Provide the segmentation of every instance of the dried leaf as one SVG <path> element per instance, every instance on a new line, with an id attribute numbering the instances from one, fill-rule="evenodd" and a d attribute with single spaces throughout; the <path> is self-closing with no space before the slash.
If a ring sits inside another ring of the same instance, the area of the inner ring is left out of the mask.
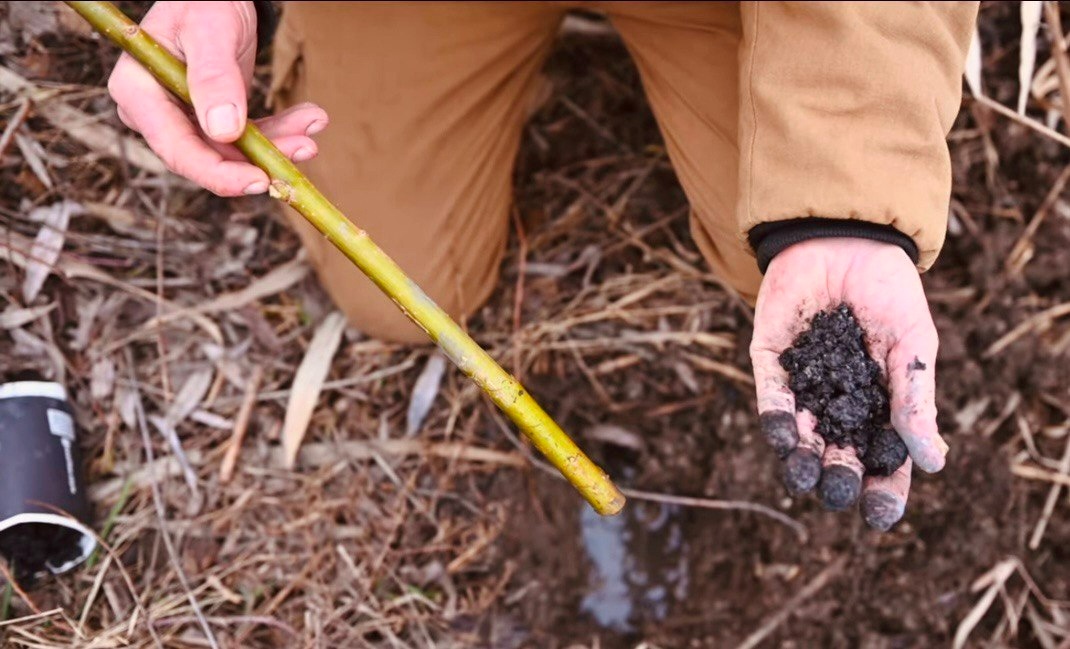
<path id="1" fill-rule="evenodd" d="M 14 355 L 30 357 L 47 358 L 52 366 L 54 380 L 63 384 L 65 379 L 66 361 L 61 351 L 52 341 L 41 338 L 23 329 L 11 329 L 10 335 L 15 344 L 13 351 Z"/>
<path id="2" fill-rule="evenodd" d="M 213 371 L 209 366 L 193 372 L 182 385 L 171 404 L 166 414 L 166 419 L 172 426 L 176 426 L 186 419 L 200 404 L 207 393 L 213 378 Z"/>
<path id="3" fill-rule="evenodd" d="M 587 429 L 584 434 L 585 438 L 640 452 L 645 448 L 644 440 L 636 433 L 620 426 L 609 424 L 597 424 Z"/>
<path id="4" fill-rule="evenodd" d="M 163 162 L 145 145 L 133 138 L 121 135 L 117 130 L 101 122 L 99 117 L 89 115 L 66 104 L 52 92 L 43 90 L 11 70 L 0 65 L 0 87 L 16 94 L 27 94 L 35 103 L 37 113 L 92 150 L 127 161 L 133 165 L 156 175 L 163 175 L 169 173 Z"/>
<path id="5" fill-rule="evenodd" d="M 982 46 L 979 35 L 979 31 L 975 28 L 967 56 L 964 71 L 964 75 L 972 94 L 976 97 L 980 97 L 984 95 L 982 88 Z"/>
<path id="6" fill-rule="evenodd" d="M 53 185 L 48 169 L 43 159 L 43 150 L 37 142 L 20 132 L 16 131 L 14 135 L 16 144 L 29 168 L 45 188 L 52 189 Z"/>
<path id="7" fill-rule="evenodd" d="M 11 305 L 0 314 L 0 328 L 5 329 L 13 329 L 21 327 L 29 323 L 54 310 L 57 305 L 55 302 L 48 304 L 34 307 L 20 308 Z"/>
<path id="8" fill-rule="evenodd" d="M 82 212 L 81 206 L 74 202 L 65 200 L 46 206 L 37 208 L 31 212 L 30 218 L 41 221 L 42 225 L 36 236 L 31 249 L 22 288 L 24 302 L 31 303 L 37 296 L 56 263 L 63 246 L 70 217 Z"/>
<path id="9" fill-rule="evenodd" d="M 126 208 L 110 204 L 95 202 L 85 203 L 87 213 L 105 221 L 111 229 L 118 233 L 140 240 L 151 241 L 156 237 L 155 228 L 150 224 L 148 219 Z"/>
<path id="10" fill-rule="evenodd" d="M 153 415 L 148 417 L 149 422 L 157 428 L 167 441 L 177 462 L 181 468 L 181 472 L 187 485 L 190 489 L 194 501 L 200 500 L 200 496 L 195 472 L 184 449 L 173 425 L 164 417 Z"/>
<path id="11" fill-rule="evenodd" d="M 345 317 L 339 312 L 335 311 L 328 315 L 319 325 L 294 376 L 292 389 L 287 406 L 282 432 L 283 449 L 287 467 L 292 469 L 331 364 L 333 358 L 339 346 L 346 323 Z"/>
<path id="12" fill-rule="evenodd" d="M 90 393 L 93 399 L 97 401 L 103 400 L 109 396 L 114 388 L 115 378 L 115 365 L 110 357 L 104 357 L 99 359 L 92 365 L 90 373 Z"/>
<path id="13" fill-rule="evenodd" d="M 129 388 L 123 387 L 116 388 L 116 406 L 123 424 L 127 429 L 134 430 L 138 424 L 136 416 L 137 400 L 137 394 Z"/>
<path id="14" fill-rule="evenodd" d="M 7 19 L 10 23 L 12 29 L 20 33 L 24 39 L 35 39 L 45 34 L 72 32 L 84 35 L 90 35 L 92 30 L 86 21 L 79 19 L 77 15 L 66 10 L 60 3 L 30 2 L 8 3 L 7 12 Z"/>
<path id="15" fill-rule="evenodd" d="M 157 327 L 161 324 L 179 318 L 199 314 L 235 310 L 257 300 L 283 291 L 300 281 L 308 274 L 309 268 L 304 261 L 304 254 L 299 254 L 294 258 L 278 266 L 240 290 L 220 295 L 211 300 L 189 308 L 167 313 L 152 319 L 145 324 L 144 328 L 149 329 Z"/>
<path id="16" fill-rule="evenodd" d="M 1026 105 L 1035 67 L 1037 34 L 1039 30 L 1042 7 L 1042 2 L 1038 0 L 1025 0 L 1020 3 L 1021 21 L 1019 72 L 1019 81 L 1020 85 L 1017 108 L 1019 114 L 1024 115 Z"/>
<path id="17" fill-rule="evenodd" d="M 105 299 L 103 294 L 97 294 L 87 300 L 80 295 L 76 296 L 76 305 L 78 316 L 77 326 L 71 335 L 71 348 L 78 351 L 87 349 L 91 332 L 95 321 L 104 306 Z M 125 296 L 118 294 L 113 294 L 108 301 L 112 302 L 125 300 Z"/>
<path id="18" fill-rule="evenodd" d="M 167 300 L 162 299 L 154 293 L 117 279 L 86 262 L 61 256 L 56 266 L 67 279 L 87 279 L 118 288 L 127 293 L 156 306 L 172 311 L 183 311 L 178 306 Z M 25 237 L 9 229 L 0 227 L 0 239 L 7 245 L 0 245 L 0 261 L 5 261 L 24 268 L 28 267 L 31 261 L 26 252 L 32 245 Z M 198 325 L 214 340 L 221 343 L 223 339 L 222 332 L 217 324 L 197 313 L 188 314 L 189 319 Z"/>
<path id="19" fill-rule="evenodd" d="M 428 359 L 421 373 L 414 384 L 406 416 L 406 434 L 411 437 L 420 429 L 439 391 L 447 364 L 447 359 L 440 352 L 435 352 Z"/>

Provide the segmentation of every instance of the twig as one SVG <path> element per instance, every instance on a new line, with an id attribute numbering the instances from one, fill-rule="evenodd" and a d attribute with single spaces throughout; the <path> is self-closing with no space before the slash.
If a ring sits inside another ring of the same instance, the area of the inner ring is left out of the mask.
<path id="1" fill-rule="evenodd" d="M 814 596 L 842 571 L 847 561 L 846 557 L 842 556 L 825 568 L 775 612 L 770 616 L 751 634 L 738 645 L 736 649 L 752 649 L 757 646 L 768 636 L 787 620 L 790 615 L 802 604 Z"/>
<path id="2" fill-rule="evenodd" d="M 1037 211 L 1007 256 L 1007 262 L 1008 270 L 1012 273 L 1019 273 L 1030 260 L 1032 254 L 1026 254 L 1030 251 L 1033 238 L 1040 225 L 1062 194 L 1070 178 L 1070 166 L 1066 166 L 1054 183 Z"/>
<path id="3" fill-rule="evenodd" d="M 505 466 L 519 468 L 527 464 L 522 456 L 515 453 L 480 447 L 458 442 L 427 443 L 419 439 L 389 439 L 385 440 L 352 440 L 339 443 L 322 442 L 302 445 L 298 455 L 298 465 L 311 468 L 322 467 L 342 460 L 357 461 L 373 460 L 377 455 L 395 457 L 429 457 L 480 464 Z M 115 470 L 121 477 L 95 483 L 89 489 L 90 499 L 97 503 L 109 500 L 129 482 L 135 490 L 149 485 L 160 477 L 175 477 L 183 475 L 184 468 L 175 455 L 159 457 L 146 464 L 138 464 L 136 468 L 118 465 Z M 285 452 L 279 447 L 274 447 L 266 458 L 268 468 L 279 469 L 286 467 Z M 188 460 L 191 466 L 203 466 L 209 461 L 207 455 L 196 449 L 188 452 Z"/>
<path id="4" fill-rule="evenodd" d="M 23 623 L 52 616 L 63 613 L 63 608 L 59 607 L 44 611 L 38 611 L 31 615 L 0 621 L 0 627 Z"/>
<path id="5" fill-rule="evenodd" d="M 144 301 L 155 304 L 160 302 L 155 294 L 112 277 L 106 273 L 91 265 L 62 253 L 53 268 L 53 272 L 65 280 L 76 279 L 86 279 L 117 288 Z M 6 261 L 22 268 L 35 261 L 42 261 L 31 256 L 32 242 L 21 234 L 6 228 L 0 228 L 0 261 Z M 217 343 L 223 344 L 223 335 L 218 325 L 202 315 L 194 313 L 188 318 L 199 326 Z M 107 355 L 127 344 L 125 340 L 101 350 L 102 355 Z M 166 306 L 173 310 L 181 310 L 177 305 L 165 301 Z"/>
<path id="6" fill-rule="evenodd" d="M 223 626 L 237 624 L 246 624 L 267 626 L 279 629 L 294 637 L 298 635 L 297 631 L 287 624 L 275 618 L 268 616 L 242 615 L 227 616 L 228 617 L 218 616 L 208 617 L 207 620 L 212 623 Z M 177 616 L 165 618 L 158 618 L 152 622 L 157 626 L 172 626 L 187 623 L 195 619 L 191 616 Z"/>
<path id="7" fill-rule="evenodd" d="M 1033 315 L 996 341 L 985 350 L 983 357 L 990 358 L 999 353 L 1021 337 L 1032 330 L 1046 328 L 1056 319 L 1070 314 L 1070 300 L 1054 306 Z"/>
<path id="8" fill-rule="evenodd" d="M 522 311 L 525 287 L 525 282 L 528 248 L 528 242 L 518 210 L 512 209 L 514 223 L 516 228 L 519 246 L 518 254 L 518 274 L 515 291 L 513 322 L 513 350 L 514 354 L 513 369 L 519 379 L 523 381 L 523 369 L 521 361 L 522 351 L 521 338 L 517 335 L 521 328 Z"/>
<path id="9" fill-rule="evenodd" d="M 8 68 L 0 66 L 0 87 L 14 93 L 23 93 L 35 102 L 35 112 L 90 149 L 126 161 L 135 166 L 156 175 L 165 175 L 169 173 L 163 162 L 142 143 L 130 137 L 124 136 L 99 120 L 54 98 L 55 93 L 42 89 Z"/>
<path id="10" fill-rule="evenodd" d="M 1040 518 L 1037 523 L 1029 542 L 1028 547 L 1033 550 L 1037 549 L 1044 534 L 1048 523 L 1053 511 L 1063 485 L 1057 482 L 1051 486 Z M 1067 435 L 1067 442 L 1058 469 L 1059 474 L 1065 476 L 1070 472 L 1070 435 Z"/>
<path id="11" fill-rule="evenodd" d="M 17 129 L 23 122 L 28 113 L 30 106 L 30 102 L 28 98 L 23 98 L 20 103 L 19 107 L 9 121 L 2 135 L 0 135 L 0 158 L 5 153 Z"/>
<path id="12" fill-rule="evenodd" d="M 805 542 L 809 536 L 805 526 L 786 515 L 764 505 L 746 501 L 722 500 L 665 494 L 629 489 L 623 489 L 623 493 L 630 498 L 697 508 L 716 510 L 728 510 L 747 511 L 768 517 L 787 526 L 797 534 L 800 542 Z M 533 455 L 528 448 L 524 446 L 495 412 L 490 412 L 491 418 L 500 429 L 532 466 L 551 476 L 560 477 L 552 468 Z"/>
<path id="13" fill-rule="evenodd" d="M 211 649 L 219 649 L 219 645 L 210 627 L 192 590 L 166 525 L 166 512 L 155 474 L 150 473 L 150 483 L 159 526 L 159 534 L 163 541 L 173 567 Z M 125 351 L 128 371 L 133 388 L 133 400 L 136 417 L 142 440 L 148 465 L 153 466 L 155 462 L 150 436 L 138 385 L 132 354 L 128 347 Z"/>
<path id="14" fill-rule="evenodd" d="M 564 107 L 575 115 L 585 123 L 604 140 L 618 148 L 622 153 L 633 153 L 631 149 L 617 138 L 605 127 L 592 117 L 578 105 L 573 102 L 565 95 L 561 95 L 558 100 Z"/>
<path id="15" fill-rule="evenodd" d="M 243 400 L 236 418 L 230 439 L 220 469 L 220 481 L 226 483 L 231 480 L 245 435 L 250 421 L 252 412 L 263 375 L 263 366 L 255 366 L 248 382 Z"/>
<path id="16" fill-rule="evenodd" d="M 1061 99 L 1060 103 L 1065 125 L 1070 129 L 1070 60 L 1067 55 L 1067 44 L 1062 31 L 1059 3 L 1049 1 L 1044 3 L 1045 14 L 1049 25 L 1049 29 L 1053 43 L 1053 50 L 1052 57 L 1055 61 L 1056 68 L 1061 88 Z"/>
<path id="17" fill-rule="evenodd" d="M 37 607 L 33 601 L 21 587 L 5 563 L 0 561 L 0 572 L 7 581 L 12 587 L 15 592 L 22 598 L 34 613 L 40 614 L 41 610 Z"/>
<path id="18" fill-rule="evenodd" d="M 805 543 L 808 538 L 808 533 L 805 526 L 792 518 L 768 506 L 748 501 L 732 500 L 719 500 L 657 493 L 625 488 L 622 492 L 630 498 L 652 502 L 677 505 L 687 507 L 717 510 L 733 510 L 748 511 L 764 515 L 777 521 L 792 529 L 799 538 L 800 542 Z"/>
<path id="19" fill-rule="evenodd" d="M 1011 467 L 1012 474 L 1027 479 L 1050 482 L 1060 486 L 1070 487 L 1070 476 L 1065 473 L 1058 473 L 1033 466 L 1024 464 L 1013 464 Z"/>
<path id="20" fill-rule="evenodd" d="M 1039 133 L 1069 148 L 1070 148 L 1070 138 L 1032 119 L 1020 115 L 1013 110 L 983 95 L 975 95 L 974 100 L 979 103 L 1022 125 Z"/>

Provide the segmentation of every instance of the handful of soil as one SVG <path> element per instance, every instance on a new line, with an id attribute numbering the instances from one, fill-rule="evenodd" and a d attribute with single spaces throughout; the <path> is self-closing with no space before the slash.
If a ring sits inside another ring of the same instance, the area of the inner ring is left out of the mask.
<path id="1" fill-rule="evenodd" d="M 797 408 L 810 410 L 817 420 L 816 430 L 826 442 L 842 448 L 852 446 L 865 467 L 867 475 L 889 476 L 905 462 L 908 452 L 904 442 L 890 425 L 889 398 L 879 366 L 868 354 L 865 343 L 865 335 L 849 306 L 843 303 L 834 309 L 817 313 L 810 322 L 810 327 L 796 338 L 792 347 L 784 351 L 778 359 L 789 375 L 789 386 L 795 396 Z"/>

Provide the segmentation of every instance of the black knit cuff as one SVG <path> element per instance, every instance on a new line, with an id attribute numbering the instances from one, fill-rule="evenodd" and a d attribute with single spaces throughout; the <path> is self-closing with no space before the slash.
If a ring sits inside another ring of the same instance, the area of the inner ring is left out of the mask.
<path id="1" fill-rule="evenodd" d="M 916 265 L 919 258 L 918 246 L 912 238 L 889 225 L 879 224 L 862 221 L 810 217 L 783 221 L 763 223 L 755 226 L 748 232 L 748 240 L 756 255 L 760 270 L 763 274 L 774 257 L 789 246 L 815 238 L 861 238 L 900 246 Z"/>
<path id="2" fill-rule="evenodd" d="M 269 0 L 253 0 L 257 21 L 257 53 L 262 52 L 271 42 L 278 24 L 278 14 L 273 2 Z"/>

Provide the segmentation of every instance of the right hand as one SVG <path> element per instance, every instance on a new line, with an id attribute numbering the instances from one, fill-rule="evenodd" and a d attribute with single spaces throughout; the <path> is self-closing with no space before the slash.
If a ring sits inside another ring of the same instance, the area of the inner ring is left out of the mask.
<path id="1" fill-rule="evenodd" d="M 805 241 L 786 248 L 770 264 L 761 284 L 754 319 L 754 333 L 750 351 L 754 371 L 761 430 L 784 461 L 784 483 L 791 493 L 805 493 L 817 488 L 828 510 L 842 510 L 852 505 L 861 495 L 861 513 L 869 526 L 887 532 L 905 513 L 913 465 L 930 474 L 943 469 L 948 447 L 939 434 L 935 398 L 935 372 L 938 338 L 918 271 L 908 256 L 897 245 L 850 238 L 830 238 Z M 788 375 L 778 360 L 815 313 L 845 303 L 850 304 L 864 331 L 869 352 L 885 374 L 890 395 L 890 422 L 906 444 L 910 457 L 891 477 L 866 476 L 854 449 L 828 446 L 816 431 L 817 422 L 812 412 L 797 410 Z"/>
<path id="2" fill-rule="evenodd" d="M 109 78 L 108 88 L 124 124 L 141 134 L 170 170 L 221 196 L 266 193 L 270 181 L 267 173 L 247 161 L 232 144 L 243 132 L 247 117 L 247 96 L 256 54 L 256 15 L 252 2 L 194 2 L 156 2 L 140 26 L 172 54 L 186 62 L 189 87 L 194 106 L 195 122 L 184 105 L 167 91 L 133 58 L 124 52 Z M 325 129 L 329 119 L 324 109 L 306 102 L 279 114 L 256 121 L 257 125 L 282 153 L 296 162 L 309 160 L 319 152 L 311 136 Z"/>

